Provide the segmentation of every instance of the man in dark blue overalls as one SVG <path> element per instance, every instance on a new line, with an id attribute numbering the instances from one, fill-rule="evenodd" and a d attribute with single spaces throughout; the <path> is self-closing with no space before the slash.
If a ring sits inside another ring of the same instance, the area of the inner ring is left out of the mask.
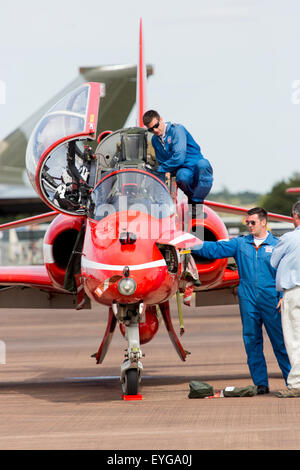
<path id="1" fill-rule="evenodd" d="M 184 126 L 180 124 L 176 124 L 169 122 L 165 123 L 157 111 L 153 110 L 149 110 L 143 116 L 143 122 L 149 132 L 154 134 L 151 140 L 152 145 L 155 151 L 155 157 L 159 164 L 158 170 L 150 170 L 164 182 L 166 172 L 176 176 L 176 181 L 177 185 L 187 196 L 191 211 L 192 220 L 201 214 L 197 210 L 197 204 L 202 204 L 212 186 L 213 180 L 213 170 L 208 160 L 203 157 L 199 146 Z M 197 270 L 192 268 L 193 264 L 190 255 L 185 256 L 186 266 L 183 277 L 187 276 L 191 278 L 190 282 L 197 286 L 201 285 Z M 190 295 L 186 295 L 185 302 L 189 305 L 190 299 Z"/>
<path id="2" fill-rule="evenodd" d="M 271 342 L 275 355 L 283 376 L 286 382 L 291 367 L 286 350 L 283 337 L 280 312 L 277 308 L 280 294 L 276 289 L 276 270 L 270 265 L 270 260 L 274 247 L 279 240 L 267 231 L 267 212 L 262 208 L 253 208 L 248 211 L 246 223 L 251 233 L 247 236 L 241 236 L 227 241 L 205 242 L 199 248 L 193 249 L 192 253 L 209 259 L 216 259 L 232 257 L 236 260 L 240 281 L 238 289 L 238 296 L 243 329 L 243 338 L 248 360 L 249 369 L 254 383 L 258 388 L 258 394 L 269 393 L 267 368 L 263 350 L 263 340 L 262 325 L 264 325 Z"/>
<path id="3" fill-rule="evenodd" d="M 176 182 L 178 186 L 188 197 L 188 202 L 193 205 L 203 203 L 212 186 L 213 180 L 213 170 L 208 160 L 203 157 L 199 146 L 184 126 L 180 124 L 176 124 L 169 122 L 165 123 L 158 113 L 153 110 L 148 110 L 143 117 L 143 123 L 147 127 L 148 131 L 154 134 L 151 141 L 155 151 L 157 161 L 159 162 L 158 173 L 162 175 L 169 173 L 176 176 Z"/>

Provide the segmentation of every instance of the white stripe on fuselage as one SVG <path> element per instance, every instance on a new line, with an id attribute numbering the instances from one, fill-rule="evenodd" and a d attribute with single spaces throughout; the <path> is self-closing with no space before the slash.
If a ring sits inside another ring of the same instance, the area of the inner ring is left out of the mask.
<path id="1" fill-rule="evenodd" d="M 137 265 L 114 265 L 101 263 L 89 260 L 83 257 L 82 258 L 82 267 L 86 268 L 90 268 L 99 270 L 118 271 L 123 271 L 124 267 L 127 266 L 129 267 L 130 271 L 139 270 L 158 267 L 166 266 L 166 263 L 164 259 L 159 260 Z"/>

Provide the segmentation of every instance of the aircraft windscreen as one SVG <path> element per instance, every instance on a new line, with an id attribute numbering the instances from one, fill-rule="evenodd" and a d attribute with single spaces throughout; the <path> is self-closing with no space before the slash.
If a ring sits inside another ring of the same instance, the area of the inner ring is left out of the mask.
<path id="1" fill-rule="evenodd" d="M 125 211 L 127 210 L 146 213 L 154 217 L 159 219 L 173 215 L 175 211 L 174 205 L 171 197 L 166 187 L 157 179 L 149 174 L 142 171 L 127 170 L 123 170 L 108 176 L 101 181 L 96 187 L 92 194 L 90 212 L 89 216 L 96 220 L 100 220 L 110 214 L 120 211 Z"/>

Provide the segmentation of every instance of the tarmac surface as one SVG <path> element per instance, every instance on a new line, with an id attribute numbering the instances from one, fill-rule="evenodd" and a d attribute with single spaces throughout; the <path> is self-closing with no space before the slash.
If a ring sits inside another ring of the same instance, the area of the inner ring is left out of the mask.
<path id="1" fill-rule="evenodd" d="M 185 333 L 182 338 L 183 347 L 191 352 L 186 362 L 181 362 L 170 341 L 163 321 L 155 338 L 149 343 L 142 346 L 144 371 L 141 389 L 142 401 L 126 402 L 122 400 L 119 373 L 126 343 L 117 327 L 107 356 L 101 366 L 90 355 L 97 351 L 105 329 L 107 313 L 105 308 L 94 306 L 91 311 L 55 310 L 0 310 L 1 339 L 6 345 L 6 364 L 0 364 L 0 450 L 72 449 L 141 450 L 298 450 L 300 446 L 300 399 L 278 399 L 273 392 L 286 388 L 268 339 L 265 339 L 265 351 L 270 377 L 270 395 L 236 398 L 188 399 L 189 382 L 195 380 L 210 383 L 216 392 L 227 386 L 243 386 L 252 384 L 249 374 L 242 340 L 240 319 L 237 306 L 201 307 L 184 307 Z M 172 313 L 175 329 L 179 331 L 175 302 L 172 300 Z"/>

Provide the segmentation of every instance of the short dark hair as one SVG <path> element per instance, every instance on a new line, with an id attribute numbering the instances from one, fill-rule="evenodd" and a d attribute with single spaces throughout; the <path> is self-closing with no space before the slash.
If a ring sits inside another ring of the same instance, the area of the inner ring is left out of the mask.
<path id="1" fill-rule="evenodd" d="M 158 112 L 154 110 L 148 110 L 148 111 L 144 113 L 143 118 L 143 122 L 145 126 L 148 126 L 153 119 L 156 118 L 159 120 L 160 118 L 160 116 Z"/>
<path id="2" fill-rule="evenodd" d="M 292 210 L 292 214 L 296 213 L 299 218 L 300 218 L 300 201 L 297 201 L 297 202 L 293 204 Z"/>
<path id="3" fill-rule="evenodd" d="M 257 214 L 260 220 L 265 219 L 267 222 L 268 218 L 268 214 L 266 210 L 264 208 L 260 207 L 255 207 L 253 208 L 248 210 L 247 213 L 249 216 Z"/>

